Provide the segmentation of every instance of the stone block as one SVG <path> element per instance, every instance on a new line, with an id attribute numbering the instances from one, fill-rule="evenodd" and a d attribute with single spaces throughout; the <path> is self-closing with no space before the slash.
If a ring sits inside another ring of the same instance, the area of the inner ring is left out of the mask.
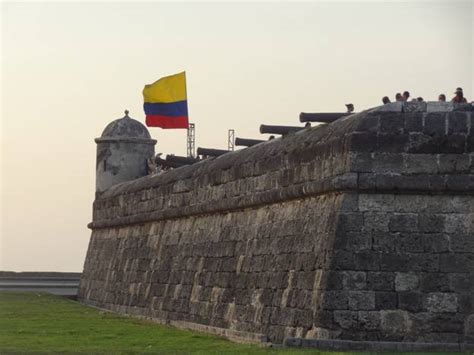
<path id="1" fill-rule="evenodd" d="M 443 273 L 439 273 L 435 272 L 436 273 L 420 273 L 420 282 L 419 287 L 422 292 L 432 292 L 437 291 L 446 292 L 451 290 L 450 283 L 449 285 L 450 279 L 447 275 Z"/>
<path id="2" fill-rule="evenodd" d="M 465 192 L 472 190 L 474 187 L 474 177 L 473 175 L 465 174 L 461 174 L 457 175 L 448 175 L 447 178 L 446 183 L 447 187 L 449 190 L 458 191 L 467 191 Z"/>
<path id="3" fill-rule="evenodd" d="M 411 214 L 403 213 L 405 214 L 395 213 L 390 216 L 389 225 L 389 230 L 392 232 L 413 232 L 418 230 L 418 221 L 417 214 L 409 213 Z"/>
<path id="4" fill-rule="evenodd" d="M 393 334 L 404 334 L 408 333 L 412 323 L 409 316 L 408 312 L 401 310 L 390 310 L 386 311 L 380 311 L 381 319 L 381 329 L 386 332 Z"/>
<path id="5" fill-rule="evenodd" d="M 326 310 L 335 310 L 339 309 L 341 310 L 348 309 L 349 296 L 347 292 L 343 291 L 325 291 L 322 295 L 321 309 Z"/>
<path id="6" fill-rule="evenodd" d="M 373 211 L 378 212 L 382 211 L 389 212 L 394 210 L 394 203 L 395 195 L 391 194 L 359 194 L 359 211 Z"/>
<path id="7" fill-rule="evenodd" d="M 334 322 L 343 329 L 351 329 L 356 327 L 358 323 L 358 313 L 357 311 L 337 310 L 338 311 L 334 311 L 333 318 L 334 316 Z"/>
<path id="8" fill-rule="evenodd" d="M 443 278 L 449 286 L 448 287 L 438 288 L 438 291 L 446 291 L 450 290 L 456 292 L 464 292 L 474 294 L 474 273 L 453 273 L 448 276 Z"/>
<path id="9" fill-rule="evenodd" d="M 401 273 L 399 272 L 395 274 L 395 289 L 397 292 L 402 291 L 412 291 L 417 289 L 419 285 L 419 277 L 417 274 L 411 273 Z"/>
<path id="10" fill-rule="evenodd" d="M 387 114 L 385 115 L 381 115 L 380 118 L 380 132 L 383 133 L 387 133 L 395 135 L 396 134 L 401 134 L 403 133 L 404 125 L 404 116 L 396 114 Z"/>
<path id="11" fill-rule="evenodd" d="M 419 228 L 420 232 L 437 232 L 439 233 L 444 231 L 445 216 L 441 214 L 420 214 L 419 217 Z"/>
<path id="12" fill-rule="evenodd" d="M 314 313 L 313 318 L 314 322 L 314 326 L 323 328 L 332 329 L 336 326 L 335 325 L 333 317 L 333 312 L 331 311 L 318 311 Z"/>
<path id="13" fill-rule="evenodd" d="M 398 292 L 398 305 L 399 309 L 404 310 L 411 312 L 421 312 L 423 309 L 423 300 L 424 294 L 420 292 L 407 291 L 405 292 Z"/>
<path id="14" fill-rule="evenodd" d="M 361 290 L 366 289 L 367 286 L 366 273 L 361 271 L 347 271 L 343 272 L 343 285 L 344 289 L 349 290 Z"/>
<path id="15" fill-rule="evenodd" d="M 394 286 L 395 274 L 391 272 L 367 272 L 367 287 L 369 290 L 380 291 L 390 291 L 394 290 Z"/>
<path id="16" fill-rule="evenodd" d="M 390 215 L 386 213 L 382 212 L 364 212 L 364 230 L 368 232 L 371 231 L 378 231 L 387 232 L 389 231 L 389 227 Z"/>
<path id="17" fill-rule="evenodd" d="M 467 134 L 468 132 L 468 114 L 465 112 L 453 112 L 448 114 L 448 134 L 461 133 Z"/>
<path id="18" fill-rule="evenodd" d="M 409 271 L 418 272 L 418 271 L 423 272 L 436 272 L 440 270 L 440 258 L 439 254 L 425 253 L 415 253 L 409 255 L 408 269 Z"/>
<path id="19" fill-rule="evenodd" d="M 403 172 L 404 168 L 403 155 L 400 153 L 375 153 L 374 158 L 374 171 L 377 173 L 399 173 Z"/>
<path id="20" fill-rule="evenodd" d="M 432 312 L 456 312 L 458 308 L 458 302 L 457 295 L 453 293 L 433 292 L 425 296 L 424 301 L 424 307 L 427 311 Z"/>
<path id="21" fill-rule="evenodd" d="M 401 153 L 405 152 L 407 143 L 409 142 L 409 134 L 379 133 L 377 139 L 377 152 L 396 153 Z"/>
<path id="22" fill-rule="evenodd" d="M 362 229 L 363 221 L 363 215 L 360 213 L 342 213 L 339 217 L 338 228 L 340 228 L 345 231 L 359 231 Z"/>
<path id="23" fill-rule="evenodd" d="M 367 132 L 356 132 L 351 135 L 350 146 L 352 151 L 359 152 L 373 152 L 377 150 L 377 136 L 375 133 Z"/>
<path id="24" fill-rule="evenodd" d="M 404 128 L 405 132 L 422 132 L 423 128 L 423 114 L 421 113 L 408 113 L 404 115 L 405 117 L 405 124 Z"/>
<path id="25" fill-rule="evenodd" d="M 445 142 L 444 136 L 440 135 L 433 135 L 422 133 L 415 132 L 411 132 L 409 135 L 409 142 L 406 149 L 407 153 L 420 154 L 435 154 L 441 152 L 441 145 Z"/>
<path id="26" fill-rule="evenodd" d="M 322 273 L 322 277 L 321 281 L 319 281 L 320 286 L 318 287 L 328 290 L 342 290 L 343 288 L 343 272 L 337 271 L 323 271 Z"/>
<path id="27" fill-rule="evenodd" d="M 449 173 L 451 174 L 456 172 L 459 173 L 465 173 L 469 172 L 469 166 L 470 160 L 469 155 L 465 154 L 440 154 L 438 160 L 438 171 L 442 174 Z"/>
<path id="28" fill-rule="evenodd" d="M 445 232 L 449 234 L 455 234 L 453 239 L 459 235 L 465 233 L 469 228 L 470 223 L 472 218 L 470 218 L 464 214 L 456 214 L 452 213 L 446 215 L 445 220 Z M 474 243 L 470 247 L 466 245 L 462 246 L 466 249 L 463 250 L 474 250 Z M 474 238 L 469 238 L 466 234 L 466 240 L 473 240 Z M 458 238 L 462 240 L 464 238 Z"/>
<path id="29" fill-rule="evenodd" d="M 423 236 L 423 249 L 425 252 L 442 253 L 450 251 L 450 244 L 449 235 L 442 233 L 424 233 Z"/>
<path id="30" fill-rule="evenodd" d="M 447 134 L 447 120 L 446 113 L 427 113 L 424 117 L 424 128 L 423 132 L 428 135 L 436 135 L 441 136 Z"/>
<path id="31" fill-rule="evenodd" d="M 465 148 L 466 146 L 466 135 L 464 134 L 451 134 L 450 136 L 445 138 L 440 146 L 440 152 L 443 153 L 451 153 L 451 154 L 455 153 L 460 154 L 465 153 L 467 152 Z"/>
<path id="32" fill-rule="evenodd" d="M 371 251 L 359 251 L 354 253 L 353 258 L 354 263 L 353 270 L 361 270 L 374 271 L 380 269 L 380 255 Z"/>
<path id="33" fill-rule="evenodd" d="M 346 232 L 346 240 L 345 247 L 347 250 L 356 251 L 363 251 L 370 250 L 372 246 L 372 239 L 370 235 L 370 234 L 363 232 Z"/>
<path id="34" fill-rule="evenodd" d="M 441 272 L 453 272 L 457 273 L 468 272 L 472 272 L 474 269 L 474 254 L 454 253 L 450 253 L 446 254 L 440 254 L 440 264 L 439 268 Z"/>
<path id="35" fill-rule="evenodd" d="M 311 327 L 313 323 L 313 315 L 312 313 L 307 311 L 308 310 L 296 310 L 295 313 L 296 326 L 301 327 L 303 327 L 307 329 Z"/>
<path id="36" fill-rule="evenodd" d="M 466 317 L 465 323 L 464 326 L 464 334 L 467 340 L 471 342 L 473 342 L 474 340 L 474 314 Z"/>
<path id="37" fill-rule="evenodd" d="M 375 293 L 371 291 L 349 291 L 348 297 L 348 301 L 349 309 L 354 310 L 371 310 L 375 309 Z"/>
<path id="38" fill-rule="evenodd" d="M 396 240 L 395 250 L 401 252 L 421 253 L 424 251 L 423 240 L 423 235 L 418 233 L 406 233 L 404 232 L 399 234 Z"/>
<path id="39" fill-rule="evenodd" d="M 409 255 L 404 253 L 400 254 L 400 253 L 395 254 L 391 253 L 383 253 L 380 257 L 380 271 L 397 271 L 401 272 L 405 271 L 409 271 L 409 267 L 410 257 Z"/>
<path id="40" fill-rule="evenodd" d="M 436 174 L 438 170 L 438 162 L 437 155 L 431 154 L 406 154 L 405 157 L 405 172 L 408 174 L 422 174 L 420 173 L 429 174 Z"/>
<path id="41" fill-rule="evenodd" d="M 367 331 L 375 331 L 379 329 L 380 328 L 381 318 L 380 312 L 376 311 L 359 311 L 358 314 L 358 329 L 361 329 Z"/>
<path id="42" fill-rule="evenodd" d="M 376 292 L 375 295 L 375 309 L 378 310 L 384 310 L 397 309 L 398 307 L 398 300 L 397 293 L 393 292 Z"/>
<path id="43" fill-rule="evenodd" d="M 474 298 L 470 292 L 468 293 L 457 293 L 458 297 L 458 308 L 460 313 L 465 314 L 470 314 L 474 312 Z"/>
<path id="44" fill-rule="evenodd" d="M 371 233 L 372 237 L 372 248 L 374 251 L 387 253 L 388 252 L 393 252 L 395 249 L 395 245 L 398 241 L 398 234 L 394 233 L 381 232 L 377 231 Z"/>

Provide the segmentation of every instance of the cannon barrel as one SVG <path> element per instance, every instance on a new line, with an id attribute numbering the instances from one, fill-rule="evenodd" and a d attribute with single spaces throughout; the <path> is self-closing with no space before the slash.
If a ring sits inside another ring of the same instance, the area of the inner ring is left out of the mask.
<path id="1" fill-rule="evenodd" d="M 341 113 L 336 112 L 326 113 L 306 113 L 302 112 L 301 114 L 300 112 L 300 122 L 313 122 L 330 123 L 340 118 L 352 114 L 347 112 Z"/>
<path id="2" fill-rule="evenodd" d="M 199 161 L 199 159 L 190 157 L 179 156 L 173 155 L 167 155 L 166 157 L 166 161 L 169 162 L 176 163 L 182 165 L 190 165 L 195 163 Z"/>
<path id="3" fill-rule="evenodd" d="M 224 154 L 230 152 L 227 150 L 215 149 L 198 147 L 197 150 L 197 154 L 200 155 L 217 157 Z"/>
<path id="4" fill-rule="evenodd" d="M 156 157 L 155 159 L 155 163 L 163 167 L 170 168 L 177 168 L 181 166 L 183 166 L 183 164 L 175 163 L 177 162 L 168 161 L 159 157 Z"/>
<path id="5" fill-rule="evenodd" d="M 235 137 L 235 145 L 240 146 L 245 146 L 250 147 L 257 144 L 264 142 L 265 142 L 265 140 L 251 139 Z"/>
<path id="6" fill-rule="evenodd" d="M 304 129 L 306 127 L 294 126 L 284 126 L 270 125 L 266 125 L 262 124 L 261 126 L 260 124 L 260 133 L 265 134 L 263 133 L 275 134 L 284 135 Z"/>

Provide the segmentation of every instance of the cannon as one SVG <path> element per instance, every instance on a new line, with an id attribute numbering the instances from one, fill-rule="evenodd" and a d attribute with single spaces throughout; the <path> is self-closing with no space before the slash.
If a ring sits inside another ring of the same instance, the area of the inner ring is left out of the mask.
<path id="1" fill-rule="evenodd" d="M 199 159 L 197 158 L 181 156 L 171 155 L 167 155 L 166 157 L 166 161 L 169 162 L 173 163 L 180 164 L 180 166 L 185 165 L 190 165 L 195 163 L 199 161 Z"/>
<path id="2" fill-rule="evenodd" d="M 198 147 L 197 150 L 197 154 L 199 155 L 206 156 L 217 157 L 224 154 L 230 152 L 227 150 L 218 149 L 206 148 Z"/>
<path id="3" fill-rule="evenodd" d="M 250 139 L 236 137 L 235 141 L 235 145 L 240 146 L 245 146 L 250 147 L 257 144 L 264 142 L 265 142 L 264 140 Z"/>
<path id="4" fill-rule="evenodd" d="M 172 168 L 177 168 L 181 166 L 183 166 L 182 165 L 175 162 L 168 161 L 159 157 L 156 157 L 155 160 L 156 165 L 158 165 L 162 167 L 162 169 L 166 170 Z"/>
<path id="5" fill-rule="evenodd" d="M 263 133 L 275 134 L 284 135 L 304 129 L 306 127 L 294 126 L 286 126 L 266 125 L 262 124 L 261 126 L 260 124 L 260 133 L 265 134 Z"/>
<path id="6" fill-rule="evenodd" d="M 301 112 L 299 118 L 301 123 L 302 122 L 312 122 L 329 123 L 333 122 L 342 117 L 350 115 L 351 113 L 346 112 L 342 113 L 335 112 L 327 113 L 307 113 Z"/>

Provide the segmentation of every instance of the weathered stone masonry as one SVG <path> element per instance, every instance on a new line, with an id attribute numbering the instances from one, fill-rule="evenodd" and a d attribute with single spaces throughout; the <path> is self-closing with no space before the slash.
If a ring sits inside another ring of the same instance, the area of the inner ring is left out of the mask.
<path id="1" fill-rule="evenodd" d="M 343 118 L 331 124 L 312 128 L 220 157 L 170 171 L 158 176 L 143 178 L 111 187 L 94 202 L 93 230 L 80 288 L 80 300 L 85 303 L 124 313 L 266 335 L 273 342 L 282 342 L 285 337 L 381 341 L 464 343 L 474 343 L 474 116 L 471 106 L 433 103 L 396 103 Z"/>

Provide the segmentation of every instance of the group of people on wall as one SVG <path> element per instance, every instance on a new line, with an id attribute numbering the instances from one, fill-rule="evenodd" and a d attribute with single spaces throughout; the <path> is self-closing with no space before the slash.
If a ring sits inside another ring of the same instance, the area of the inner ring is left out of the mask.
<path id="1" fill-rule="evenodd" d="M 451 102 L 458 103 L 467 103 L 467 99 L 464 97 L 463 90 L 461 87 L 457 87 L 454 93 L 455 95 L 451 100 Z M 409 91 L 404 91 L 403 94 L 399 93 L 398 92 L 395 96 L 395 101 L 409 101 L 410 95 Z M 441 102 L 446 102 L 446 95 L 441 93 L 438 97 L 438 101 Z M 381 101 L 385 104 L 391 103 L 391 102 L 388 96 L 384 96 Z M 421 97 L 416 97 L 418 98 L 414 98 L 410 101 L 419 101 L 421 102 L 425 100 Z"/>

